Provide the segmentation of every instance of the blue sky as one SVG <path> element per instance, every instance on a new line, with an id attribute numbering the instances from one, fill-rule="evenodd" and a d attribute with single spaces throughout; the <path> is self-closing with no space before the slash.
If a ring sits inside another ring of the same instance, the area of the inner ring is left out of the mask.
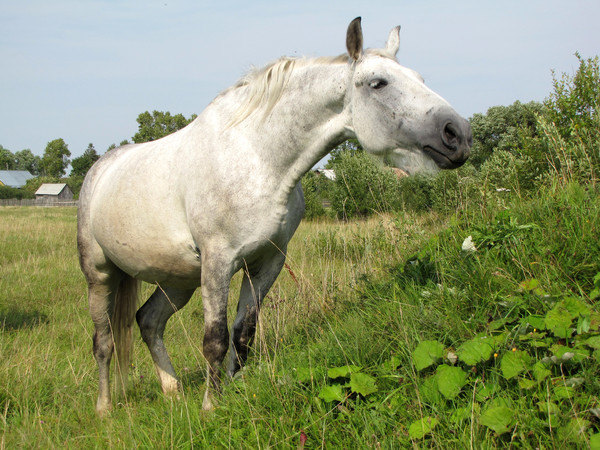
<path id="1" fill-rule="evenodd" d="M 366 47 L 382 47 L 392 26 L 402 25 L 399 62 L 420 72 L 432 87 L 466 117 L 495 105 L 507 105 L 515 101 L 543 100 L 551 90 L 552 71 L 572 73 L 577 67 L 576 50 L 586 57 L 600 55 L 600 1 L 461 1 L 407 0 L 381 1 L 335 0 L 279 2 L 271 1 L 190 1 L 37 0 L 3 1 L 0 17 L 0 61 L 0 144 L 14 152 L 27 148 L 41 156 L 48 141 L 63 137 L 74 157 L 82 154 L 90 141 L 101 154 L 111 144 L 130 138 L 137 130 L 136 118 L 140 112 L 153 109 L 185 114 L 199 113 L 219 92 L 233 83 L 253 65 L 260 66 L 282 55 L 297 56 L 335 55 L 345 51 L 345 29 L 352 18 L 361 15 Z"/>

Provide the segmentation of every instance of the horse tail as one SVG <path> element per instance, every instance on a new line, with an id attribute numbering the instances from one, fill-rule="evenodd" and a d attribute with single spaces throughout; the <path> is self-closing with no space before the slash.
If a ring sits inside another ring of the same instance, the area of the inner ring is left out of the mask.
<path id="1" fill-rule="evenodd" d="M 132 336 L 133 323 L 138 306 L 138 293 L 140 282 L 125 273 L 116 290 L 114 311 L 113 312 L 111 321 L 114 343 L 114 348 L 116 355 L 116 385 L 117 393 L 126 393 L 128 374 L 130 366 L 130 355 L 132 348 L 133 341 Z"/>

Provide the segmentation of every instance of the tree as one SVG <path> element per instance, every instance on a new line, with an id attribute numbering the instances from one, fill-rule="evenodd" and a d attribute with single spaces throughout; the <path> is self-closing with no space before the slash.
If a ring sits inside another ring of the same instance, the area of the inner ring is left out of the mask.
<path id="1" fill-rule="evenodd" d="M 52 141 L 47 144 L 45 151 L 40 164 L 41 171 L 45 176 L 54 177 L 59 177 L 63 176 L 70 161 L 68 157 L 71 155 L 67 145 L 61 137 Z"/>
<path id="2" fill-rule="evenodd" d="M 100 157 L 96 151 L 92 143 L 90 143 L 85 151 L 82 156 L 73 159 L 71 163 L 72 169 L 70 175 L 71 177 L 76 176 L 80 177 L 84 177 L 93 164 L 97 161 Z"/>
<path id="3" fill-rule="evenodd" d="M 14 154 L 15 164 L 15 170 L 24 170 L 28 171 L 33 175 L 38 175 L 40 171 L 41 158 L 38 156 L 33 154 L 30 149 L 24 149 Z"/>
<path id="4" fill-rule="evenodd" d="M 194 113 L 188 120 L 181 113 L 173 116 L 168 112 L 163 112 L 154 110 L 152 114 L 147 111 L 139 115 L 137 119 L 139 130 L 132 138 L 135 143 L 141 143 L 156 140 L 174 132 L 186 126 L 197 117 Z"/>
<path id="5" fill-rule="evenodd" d="M 328 167 L 335 171 L 336 177 L 329 193 L 332 208 L 339 218 L 348 219 L 359 216 L 367 216 L 375 212 L 381 212 L 399 209 L 401 200 L 399 195 L 400 183 L 396 176 L 391 170 L 380 167 L 365 151 L 350 143 L 348 147 L 337 152 Z"/>
<path id="6" fill-rule="evenodd" d="M 473 141 L 472 154 L 469 160 L 478 169 L 496 150 L 505 150 L 513 153 L 523 146 L 524 139 L 537 136 L 537 115 L 543 113 L 544 105 L 534 101 L 527 103 L 516 102 L 508 106 L 496 106 L 489 108 L 485 115 L 478 113 L 474 114 L 470 119 L 473 135 Z"/>
<path id="7" fill-rule="evenodd" d="M 563 73 L 559 79 L 553 72 L 553 91 L 544 103 L 547 108 L 546 117 L 550 123 L 554 123 L 561 136 L 567 139 L 578 130 L 594 128 L 600 106 L 600 69 L 598 56 L 586 59 L 582 58 L 579 53 L 574 53 L 579 62 L 578 71 L 573 76 Z"/>
<path id="8" fill-rule="evenodd" d="M 14 169 L 15 162 L 14 157 L 11 151 L 7 149 L 0 145 L 0 170 L 10 170 Z"/>

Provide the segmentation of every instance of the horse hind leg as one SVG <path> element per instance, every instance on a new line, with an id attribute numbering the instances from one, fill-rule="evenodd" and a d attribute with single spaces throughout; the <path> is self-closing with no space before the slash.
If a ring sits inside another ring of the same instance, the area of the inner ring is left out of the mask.
<path id="1" fill-rule="evenodd" d="M 136 306 L 137 292 L 137 281 L 113 267 L 105 271 L 85 271 L 88 279 L 88 297 L 90 313 L 95 327 L 93 339 L 93 352 L 99 369 L 99 392 L 96 407 L 97 412 L 102 415 L 111 409 L 110 376 L 110 364 L 115 349 L 117 354 L 117 363 L 116 374 L 118 391 L 125 390 L 131 346 L 131 327 Z"/>
<path id="2" fill-rule="evenodd" d="M 279 253 L 261 267 L 260 271 L 253 273 L 246 270 L 243 278 L 237 310 L 237 314 L 233 326 L 230 349 L 229 361 L 227 371 L 228 375 L 232 377 L 244 366 L 255 334 L 259 310 L 263 300 L 281 271 L 285 261 L 285 255 Z"/>
<path id="3" fill-rule="evenodd" d="M 162 390 L 166 394 L 177 392 L 181 387 L 163 341 L 163 337 L 167 321 L 174 313 L 185 306 L 195 290 L 181 290 L 158 287 L 148 300 L 139 310 L 136 315 L 137 322 L 140 329 L 141 335 L 151 354 L 161 385 Z"/>
<path id="4" fill-rule="evenodd" d="M 109 284 L 100 284 L 90 283 L 88 289 L 88 297 L 90 313 L 94 324 L 95 329 L 93 337 L 93 353 L 98 366 L 99 380 L 99 391 L 96 406 L 96 411 L 101 415 L 112 409 L 109 379 L 110 373 L 110 365 L 114 349 L 114 343 L 112 335 L 110 320 L 114 309 L 114 288 Z"/>

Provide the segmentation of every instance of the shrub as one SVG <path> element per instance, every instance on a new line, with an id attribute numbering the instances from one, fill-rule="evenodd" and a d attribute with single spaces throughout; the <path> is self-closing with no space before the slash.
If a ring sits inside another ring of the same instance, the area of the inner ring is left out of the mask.
<path id="1" fill-rule="evenodd" d="M 5 186 L 0 186 L 0 199 L 17 199 L 30 198 L 27 192 L 22 189 Z"/>
<path id="2" fill-rule="evenodd" d="M 482 197 L 485 193 L 477 170 L 471 165 L 466 165 L 461 168 L 456 170 L 445 170 L 438 173 L 433 180 L 431 192 L 431 204 L 433 210 L 441 212 L 450 212 L 460 209 L 465 209 L 471 204 L 479 204 Z"/>
<path id="3" fill-rule="evenodd" d="M 400 201 L 401 209 L 415 211 L 424 211 L 432 208 L 432 199 L 433 183 L 434 177 L 425 175 L 415 175 L 403 178 L 399 181 L 400 197 Z"/>
<path id="4" fill-rule="evenodd" d="M 307 219 L 312 219 L 325 216 L 326 212 L 323 206 L 323 201 L 327 186 L 326 187 L 327 180 L 321 175 L 310 170 L 301 180 L 306 207 L 304 217 Z"/>
<path id="5" fill-rule="evenodd" d="M 393 171 L 384 170 L 363 151 L 354 152 L 342 152 L 337 155 L 332 167 L 336 174 L 336 179 L 331 190 L 331 199 L 332 207 L 338 218 L 349 219 L 354 217 L 367 216 L 375 212 L 391 211 L 398 209 L 401 200 L 399 195 L 400 183 Z"/>
<path id="6" fill-rule="evenodd" d="M 600 172 L 600 70 L 598 57 L 584 59 L 576 52 L 579 63 L 579 68 L 573 77 L 563 73 L 560 79 L 554 77 L 554 89 L 545 102 L 546 112 L 538 117 L 538 126 L 546 153 L 548 171 L 553 175 L 553 179 L 561 182 L 576 181 L 584 183 L 589 182 L 595 183 Z"/>

